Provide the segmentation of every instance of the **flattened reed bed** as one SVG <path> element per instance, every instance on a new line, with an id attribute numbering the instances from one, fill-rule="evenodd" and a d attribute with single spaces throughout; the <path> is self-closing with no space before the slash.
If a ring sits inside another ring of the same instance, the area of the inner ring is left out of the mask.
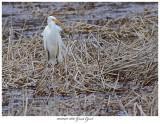
<path id="1" fill-rule="evenodd" d="M 16 42 L 12 42 L 13 33 L 13 28 L 11 27 L 8 39 L 3 40 L 2 49 L 2 64 L 3 98 L 3 107 L 9 107 L 5 110 L 3 110 L 3 115 L 95 115 L 93 116 L 102 115 L 128 115 L 143 116 L 145 115 L 154 116 L 158 115 L 158 16 L 152 10 L 151 12 L 147 11 L 143 15 L 135 16 L 128 18 L 125 17 L 106 22 L 105 26 L 92 25 L 82 21 L 80 22 L 68 22 L 73 24 L 63 26 L 62 38 L 67 50 L 63 50 L 64 60 L 61 64 L 54 67 L 47 62 L 45 51 L 44 51 L 42 38 L 40 34 L 36 34 L 33 39 L 20 39 Z M 25 99 L 19 100 L 21 104 L 18 106 L 22 109 L 17 112 L 16 107 L 10 108 L 10 104 L 14 103 L 15 98 L 7 96 L 10 92 L 14 94 L 14 90 L 18 92 L 22 91 Z M 57 95 L 63 99 L 65 98 L 69 100 L 56 100 Z M 32 90 L 30 94 L 28 90 Z"/>

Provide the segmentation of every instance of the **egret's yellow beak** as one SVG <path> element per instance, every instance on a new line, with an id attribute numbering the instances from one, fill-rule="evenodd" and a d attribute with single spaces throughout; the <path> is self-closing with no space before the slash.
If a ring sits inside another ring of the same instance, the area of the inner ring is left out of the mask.
<path id="1" fill-rule="evenodd" d="M 61 25 L 64 25 L 62 23 L 55 19 L 52 20 Z"/>

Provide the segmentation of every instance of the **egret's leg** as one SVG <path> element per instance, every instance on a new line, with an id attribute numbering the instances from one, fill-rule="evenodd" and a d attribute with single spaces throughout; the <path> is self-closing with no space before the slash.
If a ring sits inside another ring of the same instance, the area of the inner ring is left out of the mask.
<path id="1" fill-rule="evenodd" d="M 57 55 L 56 58 L 57 64 L 59 64 Z"/>
<path id="2" fill-rule="evenodd" d="M 47 53 L 48 57 L 48 62 L 50 60 L 50 56 L 49 51 L 47 51 L 48 55 Z"/>

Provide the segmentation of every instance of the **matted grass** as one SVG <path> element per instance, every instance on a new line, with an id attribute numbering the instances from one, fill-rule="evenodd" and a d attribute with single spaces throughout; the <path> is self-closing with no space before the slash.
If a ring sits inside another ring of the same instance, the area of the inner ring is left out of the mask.
<path id="1" fill-rule="evenodd" d="M 2 50 L 2 80 L 3 84 L 2 93 L 3 100 L 2 107 L 2 115 L 39 115 L 43 116 L 48 115 L 91 115 L 95 116 L 102 115 L 114 115 L 157 116 L 158 114 L 158 16 L 156 11 L 150 11 L 146 10 L 143 14 L 133 14 L 132 18 L 123 17 L 107 21 L 104 26 L 88 24 L 84 21 L 79 22 L 69 21 L 63 26 L 62 39 L 68 51 L 63 50 L 64 60 L 61 64 L 53 66 L 47 62 L 47 60 L 43 45 L 42 37 L 40 36 L 40 32 L 31 39 L 25 39 L 20 37 L 16 42 L 12 42 L 13 32 L 14 32 L 13 27 L 9 27 L 9 36 L 7 39 L 3 39 Z"/>

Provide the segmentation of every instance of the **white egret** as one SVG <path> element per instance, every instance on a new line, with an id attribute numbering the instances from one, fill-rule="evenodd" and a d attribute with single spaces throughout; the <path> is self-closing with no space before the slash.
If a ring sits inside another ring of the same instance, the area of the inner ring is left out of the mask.
<path id="1" fill-rule="evenodd" d="M 61 27 L 57 26 L 56 23 L 60 24 L 61 26 L 62 24 L 62 23 L 58 21 L 55 17 L 51 16 L 49 16 L 47 20 L 48 25 L 46 26 L 44 30 L 41 34 L 43 36 L 44 44 L 44 48 L 46 51 L 48 57 L 48 61 L 52 62 L 54 65 L 57 59 L 57 63 L 62 62 L 63 58 L 62 57 L 61 49 L 62 51 L 61 44 L 62 46 L 62 41 L 60 33 L 60 31 L 62 31 Z"/>

